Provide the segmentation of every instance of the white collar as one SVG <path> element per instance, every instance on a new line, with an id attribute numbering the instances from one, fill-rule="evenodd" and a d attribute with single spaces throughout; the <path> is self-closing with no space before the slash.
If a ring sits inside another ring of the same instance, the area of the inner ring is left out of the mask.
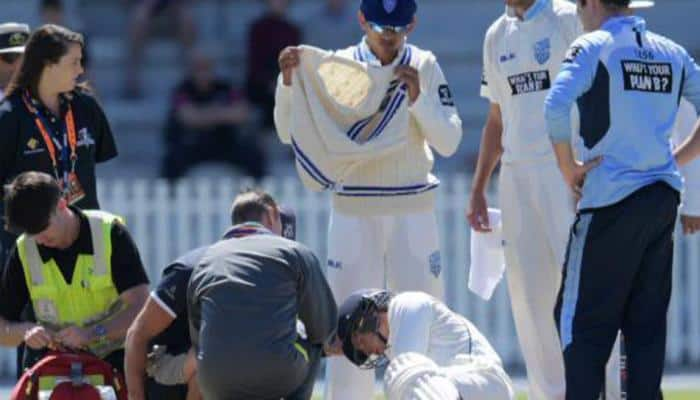
<path id="1" fill-rule="evenodd" d="M 358 56 L 359 61 L 367 62 L 371 66 L 382 67 L 382 63 L 374 54 L 366 42 L 366 36 L 363 36 L 362 40 L 357 47 L 358 51 Z M 396 57 L 389 65 L 397 65 L 403 57 L 405 51 L 407 47 L 407 43 L 405 39 L 404 42 L 398 52 Z"/>

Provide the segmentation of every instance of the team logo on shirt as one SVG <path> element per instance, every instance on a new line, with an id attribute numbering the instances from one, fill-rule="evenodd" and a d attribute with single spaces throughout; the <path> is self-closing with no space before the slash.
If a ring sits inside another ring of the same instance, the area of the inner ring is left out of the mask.
<path id="1" fill-rule="evenodd" d="M 454 103 L 451 92 L 447 84 L 443 84 L 438 86 L 438 92 L 441 104 L 445 106 L 454 106 Z"/>
<path id="2" fill-rule="evenodd" d="M 537 71 L 527 72 L 515 75 L 509 76 L 508 81 L 513 95 L 518 95 L 546 90 L 550 89 L 551 84 L 548 70 Z"/>
<path id="3" fill-rule="evenodd" d="M 26 148 L 23 153 L 24 155 L 28 155 L 40 153 L 44 152 L 45 150 L 44 148 L 40 146 L 40 142 L 35 138 L 31 137 L 26 143 Z"/>
<path id="4" fill-rule="evenodd" d="M 17 32 L 12 34 L 9 38 L 8 43 L 11 46 L 21 46 L 25 43 L 27 39 L 27 35 L 25 33 Z"/>
<path id="5" fill-rule="evenodd" d="M 438 251 L 435 251 L 429 255 L 428 259 L 429 263 L 430 271 L 436 278 L 439 277 L 441 270 L 441 257 L 439 249 Z"/>
<path id="6" fill-rule="evenodd" d="M 395 9 L 397 5 L 398 0 L 383 0 L 382 2 L 384 10 L 388 13 L 392 13 Z"/>
<path id="7" fill-rule="evenodd" d="M 534 44 L 534 55 L 537 62 L 541 65 L 545 63 L 550 59 L 551 49 L 550 38 L 546 38 L 539 41 Z"/>
<path id="8" fill-rule="evenodd" d="M 656 63 L 645 62 L 634 60 L 621 60 L 622 70 L 624 78 L 624 87 L 625 91 L 636 91 L 658 93 L 671 93 L 673 85 L 673 78 L 672 67 L 670 63 L 664 63 L 660 62 Z"/>
<path id="9" fill-rule="evenodd" d="M 30 138 L 28 142 L 27 143 L 27 147 L 31 150 L 35 150 L 37 147 L 39 143 L 39 141 L 34 138 Z"/>

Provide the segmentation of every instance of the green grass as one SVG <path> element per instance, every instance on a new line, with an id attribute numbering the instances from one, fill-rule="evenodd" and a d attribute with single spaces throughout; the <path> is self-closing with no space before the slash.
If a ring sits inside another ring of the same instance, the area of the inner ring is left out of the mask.
<path id="1" fill-rule="evenodd" d="M 695 400 L 700 399 L 700 391 L 664 391 L 664 400 Z M 526 393 L 518 393 L 517 400 L 526 400 L 527 398 Z M 382 397 L 378 397 L 377 400 L 383 400 Z"/>
<path id="2" fill-rule="evenodd" d="M 700 391 L 664 391 L 664 400 L 696 400 L 700 399 Z M 527 397 L 525 393 L 518 393 L 517 400 L 527 400 Z M 377 396 L 374 400 L 385 400 L 383 396 Z M 314 396 L 313 400 L 321 400 L 321 396 Z"/>
<path id="3" fill-rule="evenodd" d="M 664 391 L 664 400 L 695 400 L 700 399 L 700 391 Z M 519 393 L 516 400 L 526 400 L 527 396 L 523 393 Z"/>

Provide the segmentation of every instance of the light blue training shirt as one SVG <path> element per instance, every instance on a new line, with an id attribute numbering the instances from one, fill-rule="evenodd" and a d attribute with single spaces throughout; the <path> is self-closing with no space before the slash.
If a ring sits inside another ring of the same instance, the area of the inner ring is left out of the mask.
<path id="1" fill-rule="evenodd" d="M 682 190 L 682 179 L 674 159 L 670 139 L 681 96 L 695 106 L 696 112 L 700 111 L 700 68 L 683 47 L 664 37 L 646 30 L 645 20 L 637 16 L 618 16 L 608 19 L 598 30 L 582 35 L 572 44 L 545 102 L 545 118 L 550 139 L 555 143 L 571 140 L 571 111 L 573 104 L 577 104 L 580 122 L 575 143 L 577 158 L 586 161 L 602 155 L 602 163 L 587 174 L 579 206 L 580 210 L 602 207 L 616 203 L 640 188 L 659 181 L 666 182 L 678 191 Z"/>

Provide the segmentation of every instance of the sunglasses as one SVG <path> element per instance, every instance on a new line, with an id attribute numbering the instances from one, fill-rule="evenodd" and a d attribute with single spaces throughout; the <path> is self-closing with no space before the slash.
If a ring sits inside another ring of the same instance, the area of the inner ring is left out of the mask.
<path id="1" fill-rule="evenodd" d="M 21 56 L 23 54 L 19 53 L 3 53 L 1 54 L 0 55 L 0 60 L 7 64 L 12 64 L 16 62 Z"/>
<path id="2" fill-rule="evenodd" d="M 380 25 L 373 22 L 368 22 L 370 28 L 374 31 L 381 34 L 388 32 L 396 34 L 400 34 L 404 33 L 408 30 L 408 26 L 402 26 Z"/>

